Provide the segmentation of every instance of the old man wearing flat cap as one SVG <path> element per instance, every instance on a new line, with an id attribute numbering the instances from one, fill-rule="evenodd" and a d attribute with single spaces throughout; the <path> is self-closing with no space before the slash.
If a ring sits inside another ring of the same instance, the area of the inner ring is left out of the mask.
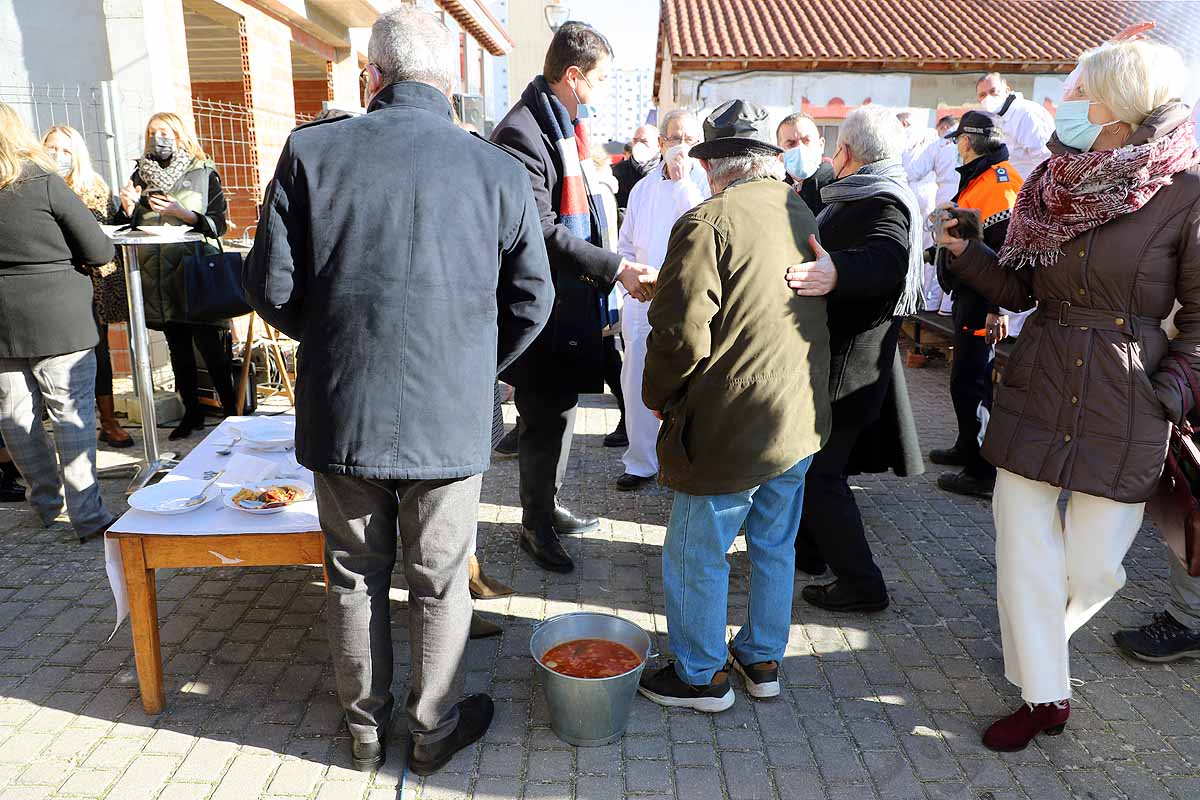
<path id="1" fill-rule="evenodd" d="M 706 170 L 713 197 L 681 217 L 674 227 L 648 316 L 650 327 L 643 384 L 643 401 L 665 421 L 658 441 L 659 481 L 676 491 L 662 556 L 670 646 L 676 660 L 642 677 L 641 693 L 656 703 L 717 713 L 735 702 L 729 674 L 736 671 L 750 696 L 765 698 L 779 694 L 778 668 L 788 641 L 794 578 L 794 542 L 801 512 L 805 475 L 813 455 L 822 447 L 831 426 L 828 393 L 829 338 L 824 297 L 797 297 L 781 278 L 789 265 L 815 261 L 810 239 L 818 229 L 806 202 L 784 185 L 780 149 L 768 143 L 766 112 L 748 102 L 732 101 L 718 108 L 704 123 L 705 140 L 690 151 Z M 729 570 L 726 554 L 743 526 L 752 567 L 747 621 L 727 648 L 725 641 Z"/>

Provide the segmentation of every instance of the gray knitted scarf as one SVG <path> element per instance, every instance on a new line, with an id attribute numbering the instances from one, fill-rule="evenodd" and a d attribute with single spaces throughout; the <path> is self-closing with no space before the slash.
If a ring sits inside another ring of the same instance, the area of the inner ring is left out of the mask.
<path id="1" fill-rule="evenodd" d="M 894 316 L 909 316 L 922 307 L 924 271 L 923 248 L 923 220 L 915 197 L 908 185 L 906 173 L 900 161 L 892 159 L 879 161 L 865 166 L 855 173 L 823 187 L 820 198 L 827 204 L 818 217 L 818 225 L 822 224 L 844 204 L 879 196 L 888 196 L 902 203 L 908 213 L 910 242 L 908 271 L 904 291 L 895 308 Z"/>

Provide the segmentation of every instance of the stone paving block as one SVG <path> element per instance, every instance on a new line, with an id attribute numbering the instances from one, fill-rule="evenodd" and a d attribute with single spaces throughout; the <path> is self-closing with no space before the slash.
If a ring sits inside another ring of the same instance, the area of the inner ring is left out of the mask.
<path id="1" fill-rule="evenodd" d="M 161 786 L 180 764 L 179 759 L 171 756 L 141 755 L 125 771 L 111 790 L 111 796 L 123 800 L 139 800 L 153 798 L 159 793 Z"/>
<path id="2" fill-rule="evenodd" d="M 822 775 L 828 783 L 862 782 L 866 780 L 867 775 L 861 763 L 857 749 L 849 739 L 840 737 L 821 737 L 810 740 L 816 761 Z"/>
<path id="3" fill-rule="evenodd" d="M 627 792 L 672 792 L 671 776 L 669 766 L 663 762 L 655 761 L 632 760 L 625 764 L 625 780 Z"/>
<path id="4" fill-rule="evenodd" d="M 721 776 L 719 770 L 714 767 L 682 767 L 676 770 L 675 776 L 677 797 L 684 798 L 718 798 L 722 796 Z"/>
<path id="5" fill-rule="evenodd" d="M 573 754 L 569 751 L 542 750 L 529 753 L 526 769 L 526 780 L 530 782 L 560 782 L 569 781 L 573 776 Z"/>
<path id="6" fill-rule="evenodd" d="M 892 800 L 922 800 L 924 793 L 913 773 L 911 766 L 901 751 L 874 751 L 862 753 L 862 758 L 875 786 L 881 795 Z"/>
<path id="7" fill-rule="evenodd" d="M 757 753 L 736 753 L 728 752 L 721 755 L 721 762 L 725 777 L 728 794 L 731 800 L 771 800 L 774 796 L 774 791 L 763 757 Z"/>
<path id="8" fill-rule="evenodd" d="M 212 786 L 205 784 L 177 783 L 168 783 L 156 800 L 205 800 L 210 797 L 213 790 Z"/>
<path id="9" fill-rule="evenodd" d="M 210 739 L 200 739 L 182 761 L 177 772 L 173 776 L 174 781 L 201 782 L 218 782 L 239 747 L 235 743 Z"/>

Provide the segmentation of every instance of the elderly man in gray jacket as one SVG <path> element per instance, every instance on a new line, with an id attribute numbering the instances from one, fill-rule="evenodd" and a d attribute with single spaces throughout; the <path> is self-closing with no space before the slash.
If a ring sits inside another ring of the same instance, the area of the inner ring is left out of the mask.
<path id="1" fill-rule="evenodd" d="M 533 341 L 549 317 L 553 291 L 539 217 L 524 169 L 500 148 L 456 128 L 448 98 L 457 70 L 457 41 L 436 18 L 424 11 L 405 6 L 380 16 L 373 28 L 368 51 L 371 98 L 366 115 L 304 127 L 291 134 L 269 188 L 244 278 L 252 306 L 270 323 L 301 342 L 302 362 L 297 385 L 297 455 L 315 473 L 329 587 L 329 632 L 339 696 L 353 740 L 353 764 L 364 771 L 380 766 L 393 702 L 389 588 L 399 538 L 409 595 L 410 687 L 406 708 L 410 733 L 409 770 L 427 776 L 485 733 L 493 714 L 492 700 L 482 694 L 460 701 L 471 612 L 467 567 L 476 525 L 482 472 L 488 467 L 495 376 Z"/>

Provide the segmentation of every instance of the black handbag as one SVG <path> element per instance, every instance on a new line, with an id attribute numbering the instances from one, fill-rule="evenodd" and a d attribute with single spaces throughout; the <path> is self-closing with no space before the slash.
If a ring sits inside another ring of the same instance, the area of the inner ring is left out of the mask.
<path id="1" fill-rule="evenodd" d="M 236 252 L 226 253 L 218 238 L 218 251 L 206 252 L 209 248 L 203 248 L 199 242 L 195 244 L 193 254 L 183 259 L 184 314 L 186 322 L 203 323 L 215 323 L 251 313 L 252 309 L 247 301 L 242 280 L 242 255 Z"/>

